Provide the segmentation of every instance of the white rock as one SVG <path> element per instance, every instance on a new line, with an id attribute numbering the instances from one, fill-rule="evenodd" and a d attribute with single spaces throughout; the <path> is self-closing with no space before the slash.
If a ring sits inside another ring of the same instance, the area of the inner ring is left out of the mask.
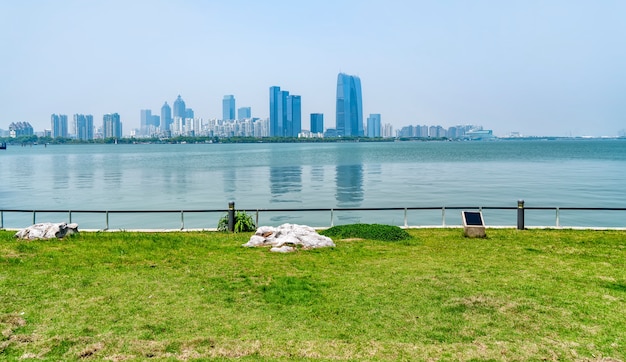
<path id="1" fill-rule="evenodd" d="M 74 223 L 70 224 L 64 222 L 60 223 L 41 223 L 35 224 L 17 232 L 14 237 L 28 240 L 41 239 L 51 239 L 56 238 L 60 239 L 64 237 L 78 232 L 78 224 Z"/>
<path id="2" fill-rule="evenodd" d="M 266 239 L 259 235 L 253 235 L 250 239 L 248 243 L 244 244 L 243 246 L 249 247 L 253 247 L 260 246 L 264 245 L 265 240 Z"/>
<path id="3" fill-rule="evenodd" d="M 284 234 L 279 237 L 276 238 L 271 244 L 275 246 L 279 247 L 286 244 L 298 245 L 302 245 L 302 243 L 300 239 L 299 239 L 294 235 L 290 233 L 288 234 Z"/>
<path id="4" fill-rule="evenodd" d="M 297 250 L 294 246 L 300 246 L 305 249 L 324 247 L 335 247 L 334 243 L 330 238 L 320 235 L 311 226 L 292 224 L 284 224 L 276 228 L 265 226 L 259 227 L 255 233 L 247 243 L 242 245 L 247 247 L 262 246 L 273 246 L 271 251 L 278 252 L 289 252 Z"/>
<path id="5" fill-rule="evenodd" d="M 312 234 L 308 235 L 301 236 L 302 243 L 307 247 L 313 248 L 324 247 L 330 247 L 328 246 L 334 247 L 335 245 L 331 239 L 325 236 L 317 234 Z"/>
<path id="6" fill-rule="evenodd" d="M 268 233 L 273 233 L 277 230 L 273 227 L 269 226 L 262 226 L 258 228 L 255 233 L 257 235 L 262 235 Z"/>
<path id="7" fill-rule="evenodd" d="M 270 252 L 272 252 L 287 253 L 295 251 L 295 248 L 291 246 L 285 245 L 284 245 L 280 247 L 272 247 L 270 250 Z"/>

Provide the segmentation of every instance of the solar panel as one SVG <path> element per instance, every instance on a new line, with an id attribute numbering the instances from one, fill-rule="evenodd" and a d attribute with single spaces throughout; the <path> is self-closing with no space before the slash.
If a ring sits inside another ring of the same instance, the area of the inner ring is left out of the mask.
<path id="1" fill-rule="evenodd" d="M 479 212 L 463 211 L 463 216 L 465 220 L 465 224 L 469 226 L 482 226 L 483 224 L 481 213 Z"/>

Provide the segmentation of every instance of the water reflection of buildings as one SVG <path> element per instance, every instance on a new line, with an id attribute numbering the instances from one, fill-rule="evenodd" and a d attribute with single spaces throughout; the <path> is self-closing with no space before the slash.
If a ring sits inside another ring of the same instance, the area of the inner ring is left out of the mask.
<path id="1" fill-rule="evenodd" d="M 301 203 L 300 194 L 302 190 L 302 166 L 280 166 L 278 167 L 270 167 L 270 189 L 272 197 L 270 201 L 273 203 L 280 202 L 284 202 Z"/>
<path id="2" fill-rule="evenodd" d="M 359 207 L 364 198 L 363 193 L 363 168 L 362 164 L 353 164 L 349 165 L 340 165 L 336 166 L 336 199 L 339 207 Z"/>
<path id="3" fill-rule="evenodd" d="M 313 190 L 319 191 L 323 191 L 324 189 L 324 166 L 318 165 L 312 165 L 310 170 L 310 174 L 311 188 Z"/>
<path id="4" fill-rule="evenodd" d="M 52 172 L 53 180 L 53 190 L 67 190 L 69 186 L 70 177 L 68 163 L 68 155 L 57 155 L 52 157 L 53 174 Z M 61 201 L 62 199 L 57 196 L 55 196 L 55 201 Z M 54 195 L 59 195 L 56 191 Z"/>
<path id="5" fill-rule="evenodd" d="M 88 190 L 94 188 L 94 176 L 96 170 L 94 166 L 94 158 L 92 154 L 86 154 L 81 157 L 76 156 L 78 155 L 73 155 L 69 161 L 69 164 L 74 172 L 75 176 L 73 184 L 76 188 Z"/>
<path id="6" fill-rule="evenodd" d="M 222 172 L 223 180 L 223 191 L 229 200 L 235 200 L 236 186 L 237 176 L 236 172 L 234 168 L 227 168 Z"/>
<path id="7" fill-rule="evenodd" d="M 301 166 L 279 166 L 277 167 L 270 167 L 270 181 L 271 203 L 302 203 L 301 199 L 302 183 L 302 170 Z M 294 222 L 302 216 L 290 216 L 275 214 L 270 219 L 271 221 L 280 223 L 287 222 Z"/>
<path id="8" fill-rule="evenodd" d="M 169 167 L 164 167 L 161 169 L 154 170 L 148 169 L 142 173 L 142 184 L 149 184 L 150 181 L 160 177 L 163 183 L 161 195 L 159 197 L 163 200 L 168 200 L 165 202 L 180 201 L 185 201 L 185 196 L 187 192 L 187 176 L 186 172 L 178 172 L 175 168 Z M 160 171 L 161 174 L 157 173 Z"/>

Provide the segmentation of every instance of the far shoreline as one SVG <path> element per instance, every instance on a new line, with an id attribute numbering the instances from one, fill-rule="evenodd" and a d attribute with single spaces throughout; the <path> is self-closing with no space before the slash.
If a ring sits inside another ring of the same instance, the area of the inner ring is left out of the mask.
<path id="1" fill-rule="evenodd" d="M 364 142 L 371 143 L 416 142 L 489 142 L 512 141 L 583 141 L 626 140 L 626 136 L 606 137 L 592 137 L 580 136 L 576 137 L 562 136 L 540 136 L 518 137 L 495 137 L 487 139 L 454 139 L 445 137 L 439 138 L 422 137 L 400 138 L 341 137 L 333 138 L 296 138 L 274 137 L 230 137 L 224 138 L 200 136 L 196 137 L 186 136 L 180 136 L 169 138 L 143 138 L 127 137 L 119 139 L 113 138 L 89 140 L 79 140 L 68 138 L 58 138 L 31 136 L 24 136 L 17 138 L 0 138 L 0 142 L 5 142 L 9 146 L 58 145 L 117 144 L 232 144 L 255 143 L 356 143 Z"/>

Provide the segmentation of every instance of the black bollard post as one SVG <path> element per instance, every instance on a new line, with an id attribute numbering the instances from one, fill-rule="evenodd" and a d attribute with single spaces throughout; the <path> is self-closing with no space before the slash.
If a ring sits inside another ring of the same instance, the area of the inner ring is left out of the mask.
<path id="1" fill-rule="evenodd" d="M 524 225 L 524 200 L 518 200 L 517 213 L 517 229 L 520 230 L 524 230 L 525 226 Z"/>
<path id="2" fill-rule="evenodd" d="M 230 232 L 234 232 L 235 218 L 235 203 L 231 201 L 228 206 L 228 229 Z"/>

